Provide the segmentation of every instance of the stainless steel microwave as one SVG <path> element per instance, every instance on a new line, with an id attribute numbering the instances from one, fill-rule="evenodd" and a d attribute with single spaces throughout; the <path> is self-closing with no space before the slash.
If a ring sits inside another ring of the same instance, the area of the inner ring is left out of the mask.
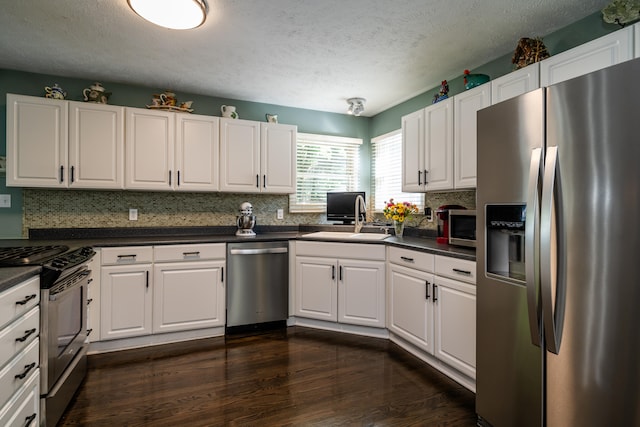
<path id="1" fill-rule="evenodd" d="M 476 245 L 476 210 L 452 209 L 454 210 L 449 210 L 449 237 L 449 244 L 462 246 L 475 247 Z"/>

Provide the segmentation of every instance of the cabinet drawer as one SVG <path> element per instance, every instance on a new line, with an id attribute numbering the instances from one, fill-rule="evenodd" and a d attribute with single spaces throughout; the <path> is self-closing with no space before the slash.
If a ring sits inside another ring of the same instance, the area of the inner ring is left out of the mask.
<path id="1" fill-rule="evenodd" d="M 473 261 L 464 260 L 455 258 L 437 255 L 435 258 L 435 271 L 437 275 L 446 277 L 474 284 L 476 283 L 476 263 Z"/>
<path id="2" fill-rule="evenodd" d="M 122 265 L 138 263 L 149 263 L 153 261 L 153 248 L 150 246 L 132 246 L 128 247 L 101 248 L 102 265 Z"/>
<path id="3" fill-rule="evenodd" d="M 4 366 L 18 353 L 30 344 L 33 340 L 38 338 L 39 332 L 39 307 L 34 307 L 31 311 L 0 331 L 0 367 Z"/>
<path id="4" fill-rule="evenodd" d="M 319 242 L 297 241 L 296 246 L 296 255 L 336 258 L 361 259 L 374 260 L 385 260 L 385 246 L 377 244 L 363 244 L 349 243 L 327 242 Z"/>
<path id="5" fill-rule="evenodd" d="M 36 427 L 40 425 L 39 414 L 39 406 L 40 402 L 39 391 L 39 375 L 31 375 L 20 391 L 14 395 L 7 404 L 0 412 L 0 426 L 9 427 L 24 427 L 30 421 L 28 425 Z"/>
<path id="6" fill-rule="evenodd" d="M 0 327 L 6 325 L 26 313 L 34 307 L 38 305 L 40 300 L 40 285 L 39 276 L 35 276 L 29 279 L 24 282 L 1 293 L 0 294 Z"/>
<path id="7" fill-rule="evenodd" d="M 156 246 L 153 249 L 155 262 L 198 261 L 196 260 L 213 259 L 224 259 L 226 255 L 226 246 L 223 242 L 216 244 L 198 244 L 178 245 Z"/>
<path id="8" fill-rule="evenodd" d="M 8 364 L 0 371 L 0 405 L 5 405 L 15 392 L 19 390 L 30 378 L 30 377 L 38 372 L 39 360 L 39 340 L 34 340 Z"/>
<path id="9" fill-rule="evenodd" d="M 406 266 L 410 268 L 416 269 L 428 272 L 434 272 L 434 261 L 435 257 L 434 254 L 394 247 L 388 247 L 387 260 L 395 264 Z"/>

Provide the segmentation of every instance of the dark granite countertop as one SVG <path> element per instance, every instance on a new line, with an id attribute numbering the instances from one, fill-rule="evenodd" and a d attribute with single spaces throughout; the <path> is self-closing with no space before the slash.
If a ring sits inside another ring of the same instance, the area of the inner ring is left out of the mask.
<path id="1" fill-rule="evenodd" d="M 0 292 L 3 292 L 8 289 L 19 284 L 28 279 L 40 273 L 41 268 L 38 266 L 28 266 L 26 267 L 12 267 L 0 268 Z"/>
<path id="2" fill-rule="evenodd" d="M 312 225 L 302 225 L 298 226 L 265 226 L 256 228 L 257 235 L 253 237 L 235 237 L 235 227 L 196 227 L 150 228 L 53 229 L 31 230 L 29 239 L 14 239 L 0 240 L 0 247 L 44 245 L 66 245 L 72 248 L 84 246 L 103 247 L 157 245 L 211 243 L 222 243 L 252 241 L 270 241 L 300 239 L 303 235 L 319 231 L 338 231 L 353 232 L 353 226 Z M 339 241 L 363 244 L 383 244 L 463 259 L 476 261 L 475 249 L 460 247 L 437 243 L 435 238 L 428 235 L 422 235 L 413 233 L 400 238 L 391 236 L 383 240 L 367 241 L 337 239 L 333 241 Z M 39 273 L 40 267 L 16 267 L 0 268 L 0 292 L 23 281 L 29 277 Z M 378 226 L 363 227 L 363 232 L 380 232 Z"/>

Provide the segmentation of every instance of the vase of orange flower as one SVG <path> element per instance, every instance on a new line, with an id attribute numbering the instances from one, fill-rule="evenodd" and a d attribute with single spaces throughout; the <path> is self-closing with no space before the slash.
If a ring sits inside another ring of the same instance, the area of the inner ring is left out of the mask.
<path id="1" fill-rule="evenodd" d="M 394 226 L 395 236 L 401 238 L 403 235 L 405 223 L 413 214 L 418 212 L 418 208 L 415 204 L 408 202 L 395 202 L 391 198 L 388 203 L 385 200 L 385 206 L 383 210 L 385 218 L 393 220 Z"/>

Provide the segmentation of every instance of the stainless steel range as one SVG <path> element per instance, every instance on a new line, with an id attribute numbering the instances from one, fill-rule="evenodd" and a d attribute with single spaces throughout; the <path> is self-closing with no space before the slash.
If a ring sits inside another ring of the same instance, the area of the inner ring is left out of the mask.
<path id="1" fill-rule="evenodd" d="M 38 265 L 42 267 L 40 275 L 41 298 L 40 337 L 41 397 L 41 425 L 55 426 L 86 374 L 87 330 L 87 286 L 91 280 L 91 272 L 88 268 L 88 263 L 96 253 L 89 246 L 75 249 L 60 245 L 44 246 L 0 248 L 0 267 Z"/>

